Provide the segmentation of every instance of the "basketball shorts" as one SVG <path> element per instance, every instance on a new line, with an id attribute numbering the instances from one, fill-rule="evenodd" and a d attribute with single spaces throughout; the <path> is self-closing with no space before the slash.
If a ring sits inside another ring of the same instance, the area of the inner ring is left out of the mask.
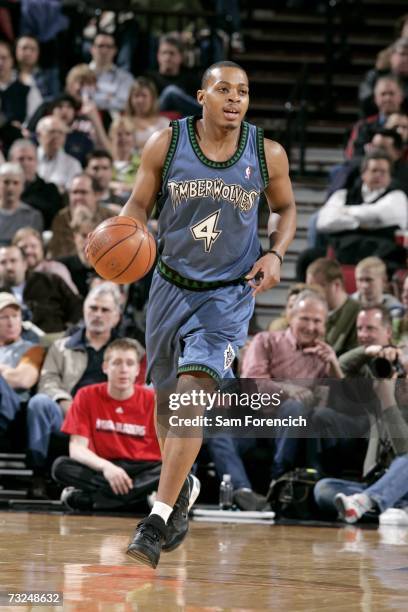
<path id="1" fill-rule="evenodd" d="M 248 324 L 254 309 L 254 300 L 251 287 L 247 284 L 230 285 L 221 288 L 202 291 L 196 291 L 180 288 L 166 280 L 155 271 L 150 289 L 146 328 L 147 374 L 156 389 L 172 388 L 179 373 L 198 371 L 204 372 L 213 377 L 218 383 L 225 378 L 233 378 L 232 365 L 240 347 L 244 344 L 247 338 Z"/>

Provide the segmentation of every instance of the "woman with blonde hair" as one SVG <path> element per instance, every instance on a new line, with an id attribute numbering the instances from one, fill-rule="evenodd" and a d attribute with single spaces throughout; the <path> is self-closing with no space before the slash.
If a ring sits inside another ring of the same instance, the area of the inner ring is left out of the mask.
<path id="1" fill-rule="evenodd" d="M 111 185 L 111 189 L 120 197 L 131 193 L 137 170 L 140 164 L 140 157 L 135 148 L 134 126 L 132 120 L 126 116 L 118 116 L 112 123 L 110 127 L 109 134 L 111 145 L 111 149 L 113 160 L 113 179 Z"/>
<path id="2" fill-rule="evenodd" d="M 144 77 L 139 77 L 134 82 L 130 90 L 125 110 L 125 116 L 131 120 L 133 124 L 135 132 L 135 143 L 136 151 L 140 154 L 146 142 L 153 133 L 168 126 L 169 119 L 159 114 L 158 94 L 155 84 L 150 80 Z"/>

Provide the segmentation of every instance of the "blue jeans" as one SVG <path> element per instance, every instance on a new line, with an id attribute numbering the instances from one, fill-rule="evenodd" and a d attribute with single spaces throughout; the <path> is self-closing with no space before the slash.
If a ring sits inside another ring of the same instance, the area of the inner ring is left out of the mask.
<path id="1" fill-rule="evenodd" d="M 236 438 L 226 435 L 224 436 L 216 436 L 206 439 L 207 448 L 215 466 L 219 478 L 221 481 L 224 474 L 230 474 L 232 483 L 234 489 L 245 488 L 253 488 L 247 476 L 246 470 L 241 458 L 241 455 L 252 448 L 256 445 L 256 440 L 247 438 Z"/>
<path id="2" fill-rule="evenodd" d="M 297 460 L 300 450 L 302 442 L 302 438 L 288 436 L 292 428 L 283 426 L 281 427 L 276 427 L 275 453 L 271 470 L 271 478 L 276 479 L 288 471 L 296 467 Z M 290 399 L 284 402 L 277 411 L 276 418 L 288 418 L 289 416 L 296 417 L 302 416 L 306 417 L 310 414 L 310 409 L 305 407 L 302 402 Z"/>
<path id="3" fill-rule="evenodd" d="M 27 408 L 27 427 L 28 447 L 34 467 L 41 467 L 45 464 L 48 453 L 50 435 L 53 433 L 59 433 L 63 422 L 63 415 L 62 410 L 58 403 L 45 394 L 37 394 L 30 399 Z"/>
<path id="4" fill-rule="evenodd" d="M 337 511 L 334 504 L 334 499 L 337 493 L 343 493 L 347 495 L 364 492 L 374 501 L 382 512 L 391 507 L 398 506 L 402 507 L 408 505 L 408 453 L 395 458 L 389 467 L 386 473 L 373 484 L 369 486 L 363 483 L 356 482 L 338 479 L 325 478 L 321 480 L 315 485 L 314 494 L 316 502 L 321 510 L 326 514 L 333 516 L 337 515 Z"/>

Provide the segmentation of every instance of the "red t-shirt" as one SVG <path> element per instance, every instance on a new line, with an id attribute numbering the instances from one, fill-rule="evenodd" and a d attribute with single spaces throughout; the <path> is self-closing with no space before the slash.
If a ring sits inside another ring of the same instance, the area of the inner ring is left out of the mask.
<path id="1" fill-rule="evenodd" d="M 101 457 L 109 460 L 118 459 L 157 461 L 161 460 L 160 450 L 155 431 L 154 422 L 154 391 L 135 384 L 133 396 L 125 400 L 117 400 L 108 395 L 107 382 L 83 387 L 77 393 L 63 423 L 62 431 L 68 434 L 81 435 L 89 440 L 88 448 Z"/>

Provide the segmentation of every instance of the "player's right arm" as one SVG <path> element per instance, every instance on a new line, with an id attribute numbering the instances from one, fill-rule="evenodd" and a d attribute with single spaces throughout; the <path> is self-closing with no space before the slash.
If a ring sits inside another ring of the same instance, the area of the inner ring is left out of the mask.
<path id="1" fill-rule="evenodd" d="M 123 208 L 120 214 L 132 217 L 146 224 L 154 206 L 156 199 L 161 187 L 163 168 L 171 140 L 172 130 L 170 127 L 153 134 L 147 142 L 143 150 L 140 165 L 136 175 L 135 182 L 131 196 Z"/>

